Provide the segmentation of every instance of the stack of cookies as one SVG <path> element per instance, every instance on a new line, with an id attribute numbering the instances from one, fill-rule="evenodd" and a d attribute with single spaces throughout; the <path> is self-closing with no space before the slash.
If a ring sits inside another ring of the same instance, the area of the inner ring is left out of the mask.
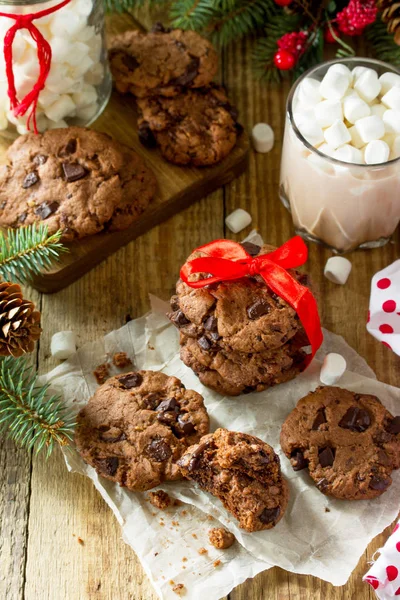
<path id="1" fill-rule="evenodd" d="M 172 297 L 170 319 L 180 332 L 181 358 L 198 376 L 203 384 L 225 395 L 234 396 L 255 391 L 261 391 L 269 387 L 292 379 L 305 368 L 306 353 L 302 350 L 309 343 L 295 310 L 269 289 L 261 277 L 255 276 L 233 281 L 212 284 L 200 289 L 193 289 L 180 280 L 177 284 L 176 295 Z M 253 257 L 273 251 L 272 247 L 244 243 L 245 250 Z M 307 276 L 295 271 L 289 271 L 299 282 L 306 286 L 308 280 Z M 206 254 L 197 251 L 189 257 L 188 261 Z"/>
<path id="2" fill-rule="evenodd" d="M 42 221 L 48 227 L 49 235 L 61 229 L 64 241 L 88 236 L 104 230 L 115 231 L 127 228 L 141 215 L 154 195 L 156 188 L 156 177 L 136 152 L 126 146 L 115 141 L 108 135 L 84 128 L 70 127 L 63 129 L 50 130 L 41 135 L 29 134 L 19 137 L 10 147 L 7 155 L 9 163 L 0 168 L 0 226 L 15 228 Z"/>
<path id="3" fill-rule="evenodd" d="M 175 164 L 201 166 L 213 165 L 225 158 L 236 144 L 238 129 L 236 111 L 231 105 L 223 88 L 212 83 L 218 67 L 217 53 L 210 43 L 195 32 L 165 29 L 158 23 L 149 34 L 136 31 L 128 31 L 112 38 L 109 51 L 110 64 L 116 88 L 121 93 L 130 93 L 136 96 L 140 115 L 138 121 L 139 139 L 147 148 L 158 146 L 164 158 Z"/>

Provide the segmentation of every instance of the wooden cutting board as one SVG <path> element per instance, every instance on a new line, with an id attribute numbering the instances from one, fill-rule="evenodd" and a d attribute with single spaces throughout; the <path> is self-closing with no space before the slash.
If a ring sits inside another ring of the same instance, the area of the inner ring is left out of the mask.
<path id="1" fill-rule="evenodd" d="M 242 132 L 234 149 L 226 159 L 214 167 L 206 168 L 178 167 L 164 160 L 158 150 L 148 150 L 142 146 L 138 139 L 136 122 L 137 114 L 134 99 L 128 95 L 124 96 L 114 92 L 107 108 L 93 126 L 96 130 L 108 133 L 114 138 L 130 146 L 143 156 L 155 174 L 158 184 L 158 190 L 156 196 L 139 220 L 125 231 L 112 233 L 102 233 L 67 244 L 69 252 L 61 257 L 60 261 L 49 271 L 35 277 L 32 284 L 37 290 L 46 293 L 56 292 L 69 285 L 117 250 L 150 229 L 216 189 L 232 180 L 244 171 L 247 165 L 249 149 L 249 141 L 246 133 Z M 6 152 L 9 142 L 0 138 L 0 162 L 4 162 Z"/>

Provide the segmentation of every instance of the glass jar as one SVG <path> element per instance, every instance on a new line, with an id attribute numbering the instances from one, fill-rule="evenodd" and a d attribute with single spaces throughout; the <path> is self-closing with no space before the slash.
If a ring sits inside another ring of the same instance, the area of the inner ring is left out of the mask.
<path id="1" fill-rule="evenodd" d="M 108 102 L 112 87 L 111 75 L 108 66 L 104 32 L 104 0 L 72 0 L 51 14 L 33 20 L 33 24 L 50 44 L 52 52 L 50 70 L 44 86 L 39 95 L 36 111 L 37 127 L 39 131 L 72 125 L 86 126 L 90 124 L 101 114 Z M 12 46 L 13 60 L 13 70 L 18 101 L 22 100 L 32 89 L 39 77 L 39 66 L 36 43 L 27 29 L 18 29 Z M 0 134 L 11 138 L 27 132 L 27 123 L 30 111 L 29 109 L 24 116 L 16 117 L 10 106 L 4 54 L 2 50 L 6 33 L 15 24 L 15 20 L 4 16 L 0 16 Z M 45 2 L 38 2 L 34 0 L 0 0 L 0 13 L 23 15 L 35 13 L 60 5 L 60 0 L 52 0 Z"/>
<path id="2" fill-rule="evenodd" d="M 303 137 L 296 125 L 293 115 L 293 109 L 297 96 L 300 83 L 308 76 L 321 81 L 331 65 L 341 63 L 351 69 L 358 66 L 372 68 L 380 75 L 387 72 L 399 74 L 391 65 L 375 60 L 365 58 L 353 58 L 326 62 L 311 69 L 296 81 L 288 96 L 285 129 L 281 162 L 280 193 L 281 200 L 291 213 L 296 232 L 307 240 L 323 243 L 337 253 L 343 253 L 359 248 L 370 248 L 385 245 L 396 228 L 400 219 L 400 156 L 387 162 L 373 165 L 348 163 L 323 154 Z"/>

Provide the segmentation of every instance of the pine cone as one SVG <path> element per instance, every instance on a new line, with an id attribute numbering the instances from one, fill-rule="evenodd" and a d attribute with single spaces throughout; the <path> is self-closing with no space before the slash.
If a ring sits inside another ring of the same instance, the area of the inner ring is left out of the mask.
<path id="1" fill-rule="evenodd" d="M 392 0 L 377 0 L 377 6 L 382 12 L 382 21 L 387 24 L 387 28 L 388 32 L 394 36 L 394 40 L 397 45 L 400 45 L 400 2 Z"/>
<path id="2" fill-rule="evenodd" d="M 5 282 L 0 282 L 0 355 L 5 356 L 11 355 L 15 357 L 19 357 L 25 353 L 33 351 L 35 342 L 39 339 L 42 330 L 39 324 L 40 320 L 40 312 L 35 310 L 35 306 L 31 301 L 24 299 L 19 285 Z"/>

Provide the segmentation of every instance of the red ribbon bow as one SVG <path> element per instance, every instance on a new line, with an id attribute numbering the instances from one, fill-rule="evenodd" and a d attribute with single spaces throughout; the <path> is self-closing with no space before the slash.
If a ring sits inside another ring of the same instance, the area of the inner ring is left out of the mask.
<path id="1" fill-rule="evenodd" d="M 10 27 L 4 38 L 4 46 L 3 50 L 6 68 L 6 73 L 8 84 L 8 95 L 10 99 L 10 105 L 16 117 L 24 116 L 31 107 L 31 112 L 27 121 L 27 128 L 30 129 L 30 122 L 33 121 L 34 132 L 38 134 L 36 118 L 36 112 L 39 95 L 44 87 L 50 71 L 52 54 L 51 46 L 32 21 L 53 13 L 67 5 L 72 0 L 65 0 L 59 4 L 36 13 L 24 14 L 13 14 L 0 12 L 0 17 L 5 17 L 15 20 L 15 24 Z M 37 53 L 39 64 L 39 76 L 31 91 L 21 100 L 18 101 L 13 70 L 13 64 L 12 47 L 17 31 L 26 28 L 37 45 Z"/>
<path id="2" fill-rule="evenodd" d="M 214 283 L 231 280 L 236 280 L 249 276 L 260 275 L 271 290 L 284 300 L 297 312 L 311 345 L 312 352 L 307 361 L 308 365 L 323 342 L 323 337 L 316 300 L 309 289 L 301 284 L 288 273 L 287 269 L 296 268 L 304 264 L 308 257 L 308 249 L 302 238 L 296 236 L 271 253 L 255 257 L 251 257 L 240 244 L 227 240 L 217 240 L 198 248 L 196 251 L 204 252 L 208 256 L 193 259 L 183 265 L 180 274 L 182 280 L 189 286 L 193 288 L 202 288 Z M 198 273 L 207 273 L 213 276 L 195 281 L 189 281 L 190 275 Z"/>

